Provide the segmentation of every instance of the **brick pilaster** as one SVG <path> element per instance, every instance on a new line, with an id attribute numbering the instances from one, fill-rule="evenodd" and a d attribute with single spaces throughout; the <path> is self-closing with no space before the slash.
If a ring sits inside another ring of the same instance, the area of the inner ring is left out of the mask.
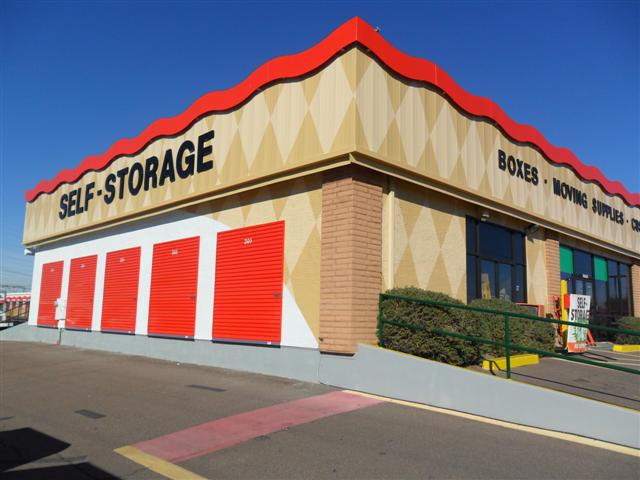
<path id="1" fill-rule="evenodd" d="M 631 267 L 631 277 L 632 297 L 634 316 L 640 317 L 640 262 L 635 262 Z"/>
<path id="2" fill-rule="evenodd" d="M 377 304 L 382 281 L 382 182 L 378 175 L 356 166 L 350 166 L 326 173 L 323 183 L 321 240 L 320 305 L 320 324 L 319 329 L 320 349 L 327 352 L 354 353 L 358 343 L 376 343 Z"/>
<path id="3" fill-rule="evenodd" d="M 560 297 L 561 293 L 560 282 L 560 250 L 559 235 L 555 232 L 547 230 L 545 233 L 545 265 L 547 284 L 547 290 L 548 294 L 547 303 L 545 310 L 548 313 L 554 313 L 555 309 L 554 296 Z"/>

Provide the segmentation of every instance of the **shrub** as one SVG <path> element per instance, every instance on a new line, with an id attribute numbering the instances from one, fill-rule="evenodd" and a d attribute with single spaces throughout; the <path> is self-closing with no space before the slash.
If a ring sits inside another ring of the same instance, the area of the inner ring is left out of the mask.
<path id="1" fill-rule="evenodd" d="M 384 332 L 378 331 L 378 338 L 388 348 L 417 356 L 459 366 L 465 366 L 479 363 L 481 359 L 481 346 L 469 341 L 422 331 L 390 325 L 384 325 Z M 467 311 L 453 308 L 446 308 L 419 304 L 397 299 L 384 299 L 381 305 L 382 312 L 385 319 L 394 320 L 408 324 L 430 328 L 438 328 L 468 335 L 477 335 L 477 324 Z M 405 296 L 414 299 L 448 303 L 464 306 L 463 303 L 444 294 L 410 287 L 389 290 L 385 293 Z"/>
<path id="2" fill-rule="evenodd" d="M 628 316 L 620 318 L 617 322 L 617 328 L 625 329 L 630 330 L 636 330 L 640 334 L 640 318 Z M 627 334 L 619 333 L 615 333 L 615 344 L 640 344 L 640 337 Z"/>
<path id="3" fill-rule="evenodd" d="M 510 317 L 510 334 L 511 342 L 542 350 L 553 351 L 555 344 L 555 334 L 553 325 L 549 323 Z M 478 324 L 477 327 L 479 335 L 497 342 L 504 342 L 504 316 L 500 315 L 478 312 L 470 312 Z M 469 306 L 507 312 L 529 314 L 528 310 L 507 300 L 495 299 L 476 299 L 471 302 Z M 483 354 L 498 356 L 505 356 L 504 348 L 484 344 L 481 348 Z"/>

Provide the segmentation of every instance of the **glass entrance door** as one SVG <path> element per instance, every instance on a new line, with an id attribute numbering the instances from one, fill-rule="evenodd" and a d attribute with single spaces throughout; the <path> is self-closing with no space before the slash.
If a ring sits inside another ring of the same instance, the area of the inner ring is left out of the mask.
<path id="1" fill-rule="evenodd" d="M 592 309 L 594 304 L 593 297 L 594 284 L 592 279 L 575 278 L 575 286 L 574 293 L 581 295 L 587 295 L 591 297 L 591 303 Z"/>

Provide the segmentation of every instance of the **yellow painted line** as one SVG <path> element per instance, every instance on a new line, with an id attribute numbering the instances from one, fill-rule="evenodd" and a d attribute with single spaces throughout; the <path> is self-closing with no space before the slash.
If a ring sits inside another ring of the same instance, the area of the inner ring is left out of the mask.
<path id="1" fill-rule="evenodd" d="M 640 352 L 640 345 L 620 345 L 614 344 L 612 348 L 613 351 L 618 352 Z"/>
<path id="2" fill-rule="evenodd" d="M 511 368 L 516 368 L 522 366 L 534 364 L 539 364 L 539 356 L 536 354 L 519 354 L 510 356 L 510 360 Z M 492 370 L 492 366 L 497 366 L 501 370 L 506 370 L 506 357 L 500 357 L 489 360 L 483 360 L 482 367 L 485 370 Z"/>
<path id="3" fill-rule="evenodd" d="M 134 462 L 144 466 L 148 469 L 172 480 L 206 480 L 205 478 L 194 473 L 179 466 L 144 452 L 132 446 L 126 446 L 115 449 L 116 452 Z"/>
<path id="4" fill-rule="evenodd" d="M 539 428 L 526 426 L 509 422 L 442 408 L 418 403 L 390 398 L 367 393 L 348 390 L 344 390 L 345 392 L 366 397 L 383 400 L 387 402 L 462 418 L 492 425 L 539 435 L 562 440 L 591 447 L 598 448 L 635 457 L 640 459 L 640 450 L 603 441 L 566 433 L 552 431 Z"/>

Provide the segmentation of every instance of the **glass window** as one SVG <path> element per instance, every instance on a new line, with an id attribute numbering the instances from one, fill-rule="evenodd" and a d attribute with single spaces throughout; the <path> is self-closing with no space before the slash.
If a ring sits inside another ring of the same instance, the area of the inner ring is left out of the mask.
<path id="1" fill-rule="evenodd" d="M 512 280 L 511 276 L 512 270 L 512 265 L 504 263 L 499 263 L 498 290 L 498 297 L 501 299 L 511 301 L 512 299 Z"/>
<path id="2" fill-rule="evenodd" d="M 480 243 L 479 247 L 480 255 L 485 257 L 497 259 L 512 259 L 512 241 L 510 231 L 504 228 L 489 223 L 481 222 L 479 228 Z"/>
<path id="3" fill-rule="evenodd" d="M 628 285 L 626 277 L 621 277 L 619 287 L 619 313 L 626 316 L 629 312 Z"/>
<path id="4" fill-rule="evenodd" d="M 480 279 L 481 291 L 481 298 L 495 298 L 495 262 L 486 260 L 482 260 L 481 263 Z"/>
<path id="5" fill-rule="evenodd" d="M 477 298 L 476 285 L 477 276 L 476 271 L 477 271 L 476 264 L 476 257 L 472 255 L 467 255 L 467 297 L 471 299 Z"/>
<path id="6" fill-rule="evenodd" d="M 628 275 L 629 266 L 625 264 L 621 263 L 619 265 L 619 275 L 622 277 L 627 277 Z"/>
<path id="7" fill-rule="evenodd" d="M 618 298 L 619 300 L 618 284 L 617 277 L 610 277 L 608 283 L 608 298 L 607 307 L 609 312 L 614 313 L 618 313 L 619 307 L 619 303 Z"/>
<path id="8" fill-rule="evenodd" d="M 583 251 L 560 245 L 561 280 L 567 280 L 568 292 L 592 296 L 592 310 L 594 314 L 591 319 L 595 324 L 610 325 L 618 318 L 632 311 L 631 287 L 629 271 L 629 265 L 624 263 L 598 256 Z M 593 334 L 602 339 L 608 339 L 604 333 L 594 330 Z M 569 259 L 574 263 L 569 265 Z"/>
<path id="9" fill-rule="evenodd" d="M 616 314 L 617 317 L 628 314 L 631 310 L 631 302 L 629 296 L 629 265 L 618 262 L 609 259 L 607 263 L 608 269 L 608 306 L 609 312 Z"/>
<path id="10" fill-rule="evenodd" d="M 607 312 L 607 282 L 605 281 L 596 280 L 595 283 L 595 300 L 594 298 L 596 312 Z"/>
<path id="11" fill-rule="evenodd" d="M 466 223 L 466 235 L 467 251 L 470 253 L 477 253 L 476 236 L 476 228 L 475 221 L 467 216 Z"/>
<path id="12" fill-rule="evenodd" d="M 523 235 L 518 232 L 513 232 L 513 250 L 514 254 L 513 256 L 516 263 L 525 264 L 524 255 L 524 246 Z"/>
<path id="13" fill-rule="evenodd" d="M 524 266 L 520 265 L 516 265 L 515 269 L 514 296 L 514 301 L 519 302 L 525 302 L 525 277 Z"/>
<path id="14" fill-rule="evenodd" d="M 588 253 L 578 250 L 574 250 L 574 274 L 581 276 L 584 278 L 592 278 L 593 274 L 592 255 Z"/>
<path id="15" fill-rule="evenodd" d="M 497 225 L 479 221 L 471 217 L 467 217 L 466 221 L 467 259 L 467 291 L 468 301 L 478 298 L 499 298 L 511 301 L 526 302 L 526 270 L 525 237 L 523 233 L 511 230 Z"/>
<path id="16" fill-rule="evenodd" d="M 566 280 L 567 282 L 567 293 L 575 293 L 573 289 L 572 275 L 571 273 L 561 272 L 561 280 Z"/>
<path id="17" fill-rule="evenodd" d="M 589 296 L 593 299 L 593 281 L 588 281 L 588 280 L 584 282 L 584 285 L 583 294 Z M 592 305 L 593 304 L 593 300 L 591 300 Z"/>

